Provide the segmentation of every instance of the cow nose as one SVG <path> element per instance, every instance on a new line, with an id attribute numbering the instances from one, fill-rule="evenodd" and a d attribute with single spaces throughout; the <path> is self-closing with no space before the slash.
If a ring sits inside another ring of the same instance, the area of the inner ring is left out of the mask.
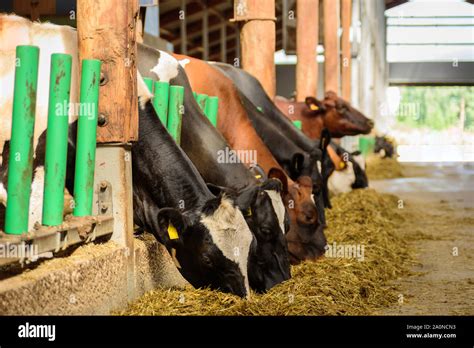
<path id="1" fill-rule="evenodd" d="M 374 121 L 369 119 L 367 122 L 368 126 L 371 128 L 373 128 L 374 124 Z"/>
<path id="2" fill-rule="evenodd" d="M 309 212 L 303 212 L 304 222 L 308 224 L 313 224 L 317 222 L 317 215 L 315 213 Z"/>

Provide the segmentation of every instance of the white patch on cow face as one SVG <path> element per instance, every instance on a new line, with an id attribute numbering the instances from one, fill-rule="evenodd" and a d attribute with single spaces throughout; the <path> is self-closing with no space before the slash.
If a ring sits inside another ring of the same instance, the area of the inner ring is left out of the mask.
<path id="1" fill-rule="evenodd" d="M 178 74 L 179 70 L 178 68 L 179 64 L 177 60 L 169 54 L 165 52 L 160 50 L 160 57 L 157 63 L 150 71 L 154 73 L 160 81 L 165 82 L 170 82 L 171 79 L 175 78 Z"/>
<path id="2" fill-rule="evenodd" d="M 278 220 L 282 233 L 285 234 L 284 220 L 285 216 L 285 207 L 280 194 L 276 191 L 272 190 L 265 190 L 265 191 L 268 195 L 270 198 L 273 208 L 278 219 Z"/>
<path id="3" fill-rule="evenodd" d="M 344 170 L 339 171 L 335 170 L 330 176 L 328 180 L 328 188 L 330 192 L 336 195 L 339 194 L 349 192 L 352 190 L 352 185 L 355 181 L 356 177 L 354 171 L 352 162 L 347 162 Z"/>
<path id="4" fill-rule="evenodd" d="M 143 111 L 145 108 L 146 103 L 151 100 L 153 96 L 146 85 L 141 74 L 140 74 L 137 69 L 137 92 L 139 99 L 140 103 L 140 107 Z"/>
<path id="5" fill-rule="evenodd" d="M 357 164 L 361 167 L 362 170 L 365 170 L 365 166 L 366 164 L 365 159 L 362 155 L 358 155 L 356 156 L 352 156 L 352 157 Z"/>
<path id="6" fill-rule="evenodd" d="M 322 173 L 322 166 L 321 161 L 317 160 L 316 162 L 318 171 L 320 172 L 318 173 Z"/>
<path id="7" fill-rule="evenodd" d="M 7 196 L 7 192 L 5 187 L 4 186 L 2 182 L 0 182 L 0 204 L 4 205 L 6 207 Z"/>
<path id="8" fill-rule="evenodd" d="M 244 278 L 247 298 L 251 295 L 250 294 L 247 270 L 247 266 L 250 247 L 253 238 L 249 228 L 240 210 L 234 206 L 230 200 L 224 196 L 221 200 L 220 205 L 211 216 L 201 216 L 201 222 L 208 230 L 214 243 L 221 251 L 226 258 L 238 264 L 240 271 Z"/>
<path id="9" fill-rule="evenodd" d="M 186 59 L 188 58 L 180 60 L 178 62 L 183 69 L 185 69 L 186 65 L 190 63 L 190 59 Z"/>

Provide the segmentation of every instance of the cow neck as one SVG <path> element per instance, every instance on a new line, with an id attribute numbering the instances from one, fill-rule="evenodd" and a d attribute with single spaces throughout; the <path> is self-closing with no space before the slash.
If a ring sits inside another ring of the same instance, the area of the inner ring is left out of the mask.
<path id="1" fill-rule="evenodd" d="M 258 164 L 267 172 L 274 167 L 281 169 L 278 163 L 258 135 L 252 125 L 239 99 L 237 90 L 230 79 L 224 74 L 207 63 L 190 57 L 186 57 L 192 62 L 187 64 L 185 70 L 193 88 L 196 92 L 211 95 L 218 96 L 220 101 L 218 125 L 218 129 L 224 136 L 234 150 L 256 151 Z M 213 80 L 213 84 L 208 82 Z"/>
<path id="2" fill-rule="evenodd" d="M 312 140 L 299 131 L 292 123 L 276 106 L 266 93 L 258 80 L 249 74 L 228 64 L 216 63 L 214 65 L 223 71 L 234 83 L 239 90 L 243 94 L 256 106 L 261 108 L 265 116 L 273 120 L 278 128 L 290 139 L 298 146 L 304 150 L 310 152 L 315 146 L 319 146 L 319 141 Z"/>
<path id="3" fill-rule="evenodd" d="M 246 167 L 241 163 L 218 163 L 218 157 L 219 151 L 225 151 L 232 148 L 217 130 L 207 119 L 199 107 L 193 96 L 191 87 L 183 68 L 179 66 L 179 71 L 178 76 L 170 81 L 171 85 L 177 85 L 185 87 L 184 102 L 185 114 L 183 118 L 182 129 L 182 141 L 181 146 L 198 170 L 206 182 L 239 190 L 255 185 L 257 181 Z"/>
<path id="4" fill-rule="evenodd" d="M 148 102 L 145 106 L 145 110 L 140 110 L 139 117 L 139 140 L 133 147 L 133 176 L 142 186 L 144 185 L 160 207 L 168 207 L 181 208 L 186 211 L 197 207 L 201 207 L 205 202 L 214 197 L 208 189 L 205 183 L 191 162 L 175 142 L 161 122 L 154 111 L 152 104 Z"/>
<path id="5" fill-rule="evenodd" d="M 283 161 L 281 160 L 291 161 L 293 154 L 300 153 L 304 154 L 304 151 L 284 135 L 281 130 L 276 127 L 274 123 L 268 121 L 265 117 L 247 97 L 239 91 L 239 94 L 248 116 L 254 127 L 258 131 L 260 136 L 269 149 L 277 160 Z"/>

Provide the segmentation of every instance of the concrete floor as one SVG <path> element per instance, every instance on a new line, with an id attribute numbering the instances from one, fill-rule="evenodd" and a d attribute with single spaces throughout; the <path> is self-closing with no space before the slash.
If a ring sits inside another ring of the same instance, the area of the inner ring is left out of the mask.
<path id="1" fill-rule="evenodd" d="M 406 222 L 400 227 L 400 234 L 408 241 L 415 251 L 417 264 L 413 268 L 415 275 L 396 281 L 400 288 L 399 303 L 379 314 L 392 315 L 417 315 L 428 314 L 439 315 L 474 314 L 474 163 L 420 163 L 418 164 L 404 164 L 404 178 L 374 181 L 369 185 L 379 191 L 397 194 L 404 202 L 403 214 L 406 214 Z"/>

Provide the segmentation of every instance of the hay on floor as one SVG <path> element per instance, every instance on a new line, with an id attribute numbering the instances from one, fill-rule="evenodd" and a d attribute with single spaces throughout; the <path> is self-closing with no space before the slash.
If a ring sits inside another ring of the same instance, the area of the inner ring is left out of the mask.
<path id="1" fill-rule="evenodd" d="M 406 244 L 396 233 L 397 226 L 403 219 L 398 210 L 398 197 L 391 195 L 378 193 L 372 189 L 355 191 L 333 198 L 333 209 L 328 210 L 328 221 L 329 227 L 326 232 L 328 243 L 334 250 L 334 246 L 354 245 L 364 246 L 364 259 L 336 257 L 326 257 L 317 262 L 308 262 L 292 267 L 292 279 L 275 287 L 265 294 L 261 295 L 253 293 L 250 300 L 244 300 L 232 295 L 206 289 L 195 289 L 189 288 L 184 290 L 160 289 L 150 291 L 123 310 L 114 313 L 120 315 L 306 315 L 365 315 L 373 313 L 379 309 L 396 303 L 398 299 L 398 292 L 389 282 L 407 273 L 412 258 Z"/>
<path id="2" fill-rule="evenodd" d="M 403 169 L 401 165 L 396 158 L 382 158 L 377 155 L 370 155 L 366 160 L 366 173 L 369 180 L 376 180 L 397 178 L 404 177 L 403 173 Z"/>

